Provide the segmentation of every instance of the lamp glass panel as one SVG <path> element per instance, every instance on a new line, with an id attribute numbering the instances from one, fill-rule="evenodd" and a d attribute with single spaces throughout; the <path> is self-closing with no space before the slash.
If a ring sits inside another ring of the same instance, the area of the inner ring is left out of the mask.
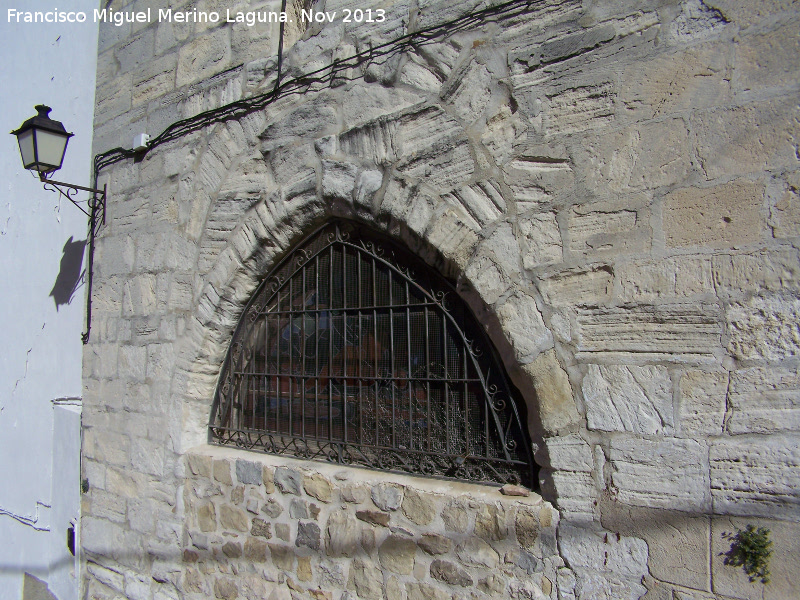
<path id="1" fill-rule="evenodd" d="M 39 169 L 40 171 L 60 169 L 68 137 L 43 130 L 37 128 L 36 135 Z"/>
<path id="2" fill-rule="evenodd" d="M 22 160 L 25 169 L 32 168 L 32 163 L 35 163 L 34 143 L 33 130 L 28 130 L 21 133 L 17 136 Z"/>

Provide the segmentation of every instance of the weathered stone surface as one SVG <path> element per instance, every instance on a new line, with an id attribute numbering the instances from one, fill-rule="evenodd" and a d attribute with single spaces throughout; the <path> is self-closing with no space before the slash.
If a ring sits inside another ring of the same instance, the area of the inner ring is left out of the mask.
<path id="1" fill-rule="evenodd" d="M 499 555 L 488 543 L 481 539 L 476 537 L 469 537 L 460 544 L 456 550 L 457 555 L 460 560 L 468 565 L 481 566 L 491 569 L 495 569 L 499 563 Z"/>
<path id="2" fill-rule="evenodd" d="M 348 588 L 356 591 L 358 597 L 367 600 L 381 600 L 382 596 L 382 579 L 381 572 L 370 563 L 357 558 L 353 562 L 350 572 Z"/>
<path id="3" fill-rule="evenodd" d="M 439 555 L 448 553 L 453 548 L 453 542 L 448 538 L 442 535 L 425 533 L 418 542 L 418 545 L 422 550 L 431 555 Z"/>
<path id="4" fill-rule="evenodd" d="M 668 438 L 656 441 L 632 438 L 614 438 L 611 442 L 609 458 L 613 466 L 612 480 L 619 502 L 632 505 L 673 509 L 694 512 L 706 512 L 710 507 L 708 450 L 706 444 L 691 440 Z"/>
<path id="5" fill-rule="evenodd" d="M 728 247 L 757 241 L 762 237 L 764 225 L 761 211 L 764 200 L 764 186 L 744 180 L 740 180 L 712 188 L 686 188 L 672 192 L 665 197 L 663 208 L 664 233 L 667 247 L 696 246 Z"/>
<path id="6" fill-rule="evenodd" d="M 800 252 L 795 248 L 781 247 L 773 250 L 745 254 L 719 255 L 713 257 L 713 275 L 714 283 L 720 296 L 738 297 L 744 294 L 769 292 L 796 291 L 800 288 Z"/>
<path id="7" fill-rule="evenodd" d="M 604 528 L 627 537 L 643 539 L 647 544 L 649 569 L 652 575 L 662 581 L 700 590 L 707 590 L 710 577 L 708 560 L 710 519 L 703 516 L 696 517 L 682 513 L 658 509 L 635 508 L 608 501 L 601 506 L 602 523 Z"/>
<path id="8" fill-rule="evenodd" d="M 610 299 L 613 282 L 613 271 L 606 265 L 601 265 L 589 269 L 579 268 L 552 273 L 542 277 L 540 288 L 547 302 L 553 306 L 592 305 L 604 304 Z"/>
<path id="9" fill-rule="evenodd" d="M 384 512 L 368 510 L 360 510 L 356 512 L 356 517 L 361 520 L 368 523 L 385 527 L 388 526 L 390 519 L 390 515 Z"/>
<path id="10" fill-rule="evenodd" d="M 180 87 L 191 82 L 206 78 L 223 70 L 228 64 L 231 58 L 230 47 L 228 39 L 228 32 L 224 29 L 220 29 L 198 38 L 181 47 L 178 60 L 176 79 L 176 85 Z"/>
<path id="11" fill-rule="evenodd" d="M 680 426 L 683 434 L 718 435 L 722 433 L 722 429 L 726 406 L 726 397 L 728 389 L 728 373 L 724 371 L 709 372 L 697 370 L 685 371 L 681 377 L 679 385 L 680 393 Z"/>
<path id="12" fill-rule="evenodd" d="M 655 58 L 644 63 L 637 61 L 626 67 L 619 90 L 620 99 L 628 110 L 637 112 L 648 118 L 671 114 L 689 109 L 707 108 L 729 101 L 731 95 L 730 86 L 731 75 L 727 57 L 711 43 Z"/>
<path id="13" fill-rule="evenodd" d="M 237 558 L 241 557 L 242 553 L 242 549 L 241 544 L 234 542 L 227 542 L 223 545 L 222 550 L 225 555 L 230 558 Z"/>
<path id="14" fill-rule="evenodd" d="M 731 372 L 728 397 L 733 411 L 726 428 L 733 434 L 750 433 L 771 433 L 777 431 L 800 431 L 800 373 L 797 369 L 754 367 Z"/>
<path id="15" fill-rule="evenodd" d="M 272 561 L 277 568 L 289 571 L 293 571 L 295 562 L 295 555 L 292 549 L 286 546 L 275 544 L 268 544 Z"/>
<path id="16" fill-rule="evenodd" d="M 321 531 L 318 524 L 311 522 L 306 522 L 300 521 L 298 524 L 297 537 L 294 543 L 298 546 L 306 546 L 314 550 L 319 550 L 320 548 Z"/>
<path id="17" fill-rule="evenodd" d="M 537 451 L 535 455 L 537 463 L 545 467 L 558 470 L 590 473 L 594 468 L 594 461 L 590 445 L 576 434 L 548 437 L 545 442 Z"/>
<path id="18" fill-rule="evenodd" d="M 274 482 L 280 491 L 286 494 L 300 495 L 303 481 L 303 476 L 299 471 L 285 467 L 278 467 L 275 471 L 274 478 Z"/>
<path id="19" fill-rule="evenodd" d="M 657 305 L 659 306 L 623 307 L 579 310 L 577 318 L 579 337 L 579 351 L 586 357 L 596 354 L 618 356 L 632 356 L 684 361 L 710 360 L 712 355 L 721 348 L 721 335 L 722 331 L 717 308 L 712 305 Z"/>
<path id="20" fill-rule="evenodd" d="M 273 499 L 269 499 L 264 505 L 261 509 L 261 513 L 262 512 L 270 517 L 270 518 L 275 519 L 283 512 L 283 508 L 278 502 Z"/>
<path id="21" fill-rule="evenodd" d="M 260 464 L 242 460 L 237 460 L 235 464 L 237 480 L 241 483 L 248 484 L 261 485 L 263 480 L 262 477 L 262 469 Z"/>
<path id="22" fill-rule="evenodd" d="M 639 367 L 614 365 L 589 365 L 588 372 L 584 379 L 582 388 L 586 405 L 588 428 L 605 431 L 627 431 L 641 434 L 668 433 L 674 432 L 674 420 L 672 402 L 672 386 L 670 377 L 666 368 L 653 366 Z"/>
<path id="23" fill-rule="evenodd" d="M 589 527 L 584 528 L 563 524 L 559 527 L 559 544 L 562 554 L 578 577 L 579 585 L 583 586 L 585 592 L 590 588 L 599 588 L 591 591 L 601 597 L 639 597 L 647 591 L 640 583 L 643 575 L 647 574 L 647 545 L 643 540 L 592 531 Z M 602 589 L 603 579 L 608 587 L 621 587 L 610 594 Z M 638 596 L 629 593 L 638 592 Z"/>
<path id="24" fill-rule="evenodd" d="M 783 190 L 778 198 L 771 207 L 768 223 L 771 228 L 775 238 L 791 238 L 800 236 L 800 194 L 798 194 L 800 176 L 790 180 L 788 189 Z"/>
<path id="25" fill-rule="evenodd" d="M 550 264 L 561 262 L 562 258 L 562 242 L 556 218 L 554 213 L 547 212 L 533 215 L 520 221 L 519 225 L 521 234 L 521 244 L 523 248 L 523 268 L 530 269 Z"/>
<path id="26" fill-rule="evenodd" d="M 198 525 L 201 531 L 206 532 L 215 531 L 217 526 L 215 505 L 210 502 L 200 505 L 197 511 Z"/>
<path id="27" fill-rule="evenodd" d="M 462 533 L 466 532 L 469 522 L 469 509 L 465 501 L 453 498 L 443 510 L 441 514 L 446 530 Z"/>
<path id="28" fill-rule="evenodd" d="M 359 528 L 355 520 L 344 511 L 335 511 L 329 516 L 325 537 L 325 542 L 327 554 L 332 557 L 343 556 L 352 557 L 358 549 L 359 532 Z"/>
<path id="29" fill-rule="evenodd" d="M 559 430 L 570 426 L 578 421 L 580 417 L 576 407 L 571 386 L 567 374 L 560 365 L 553 349 L 541 354 L 531 363 L 524 366 L 524 371 L 531 377 L 538 402 L 534 407 L 529 407 L 529 426 L 533 431 L 542 427 L 546 433 L 555 433 Z"/>
<path id="30" fill-rule="evenodd" d="M 451 562 L 438 559 L 434 559 L 430 566 L 430 575 L 433 578 L 451 585 L 457 585 L 463 587 L 468 587 L 473 585 L 473 580 L 467 572 Z"/>
<path id="31" fill-rule="evenodd" d="M 255 518 L 252 521 L 251 527 L 250 534 L 254 536 L 260 536 L 268 539 L 271 538 L 271 523 L 266 523 L 263 519 Z"/>
<path id="32" fill-rule="evenodd" d="M 791 141 L 800 135 L 800 124 L 797 117 L 799 109 L 796 102 L 778 99 L 768 102 L 757 103 L 699 114 L 693 121 L 696 150 L 705 175 L 709 180 L 725 176 L 733 176 L 796 164 L 797 156 Z"/>
<path id="33" fill-rule="evenodd" d="M 430 523 L 436 515 L 436 507 L 433 501 L 426 495 L 424 495 L 412 488 L 405 488 L 402 504 L 402 512 L 411 521 L 419 525 L 426 525 Z"/>
<path id="34" fill-rule="evenodd" d="M 326 478 L 319 474 L 311 474 L 313 475 L 304 477 L 303 482 L 304 489 L 307 494 L 323 502 L 329 502 L 331 499 L 331 487 L 330 483 Z"/>
<path id="35" fill-rule="evenodd" d="M 244 546 L 244 557 L 250 561 L 263 562 L 266 560 L 267 552 L 267 542 L 264 540 L 250 537 L 246 539 Z"/>
<path id="36" fill-rule="evenodd" d="M 413 571 L 417 546 L 413 540 L 394 535 L 390 535 L 379 548 L 378 553 L 381 564 L 387 569 L 392 572 L 403 575 L 409 575 Z"/>
<path id="37" fill-rule="evenodd" d="M 304 500 L 299 499 L 301 498 L 293 498 L 289 504 L 289 516 L 293 519 L 308 519 L 308 503 Z"/>
<path id="38" fill-rule="evenodd" d="M 731 303 L 726 310 L 726 316 L 730 338 L 727 349 L 739 359 L 748 360 L 764 359 L 769 360 L 779 360 L 800 355 L 800 299 L 794 298 L 788 299 L 776 296 L 754 297 L 744 302 Z"/>
<path id="39" fill-rule="evenodd" d="M 532 548 L 539 535 L 539 529 L 540 525 L 538 516 L 533 510 L 520 508 L 517 512 L 515 519 L 515 530 L 518 543 L 525 548 Z"/>
<path id="40" fill-rule="evenodd" d="M 619 298 L 624 302 L 650 302 L 661 299 L 711 296 L 715 291 L 712 273 L 712 259 L 704 256 L 680 256 L 665 259 L 637 261 L 617 266 L 615 273 L 620 286 Z"/>
<path id="41" fill-rule="evenodd" d="M 508 527 L 506 521 L 506 514 L 503 507 L 497 505 L 483 504 L 475 514 L 474 534 L 484 539 L 496 541 L 505 539 L 508 535 Z"/>
<path id="42" fill-rule="evenodd" d="M 397 485 L 385 483 L 380 483 L 372 487 L 371 496 L 373 503 L 382 510 L 387 511 L 393 511 L 399 509 L 402 503 L 404 491 L 402 487 Z"/>
<path id="43" fill-rule="evenodd" d="M 797 556 L 800 551 L 800 526 L 796 523 L 751 517 L 734 518 L 726 517 L 720 517 L 712 519 L 711 553 L 711 565 L 715 592 L 739 599 L 748 600 L 780 600 L 793 597 L 796 593 Z M 725 565 L 725 561 L 732 546 L 731 536 L 735 536 L 738 530 L 745 530 L 748 525 L 769 529 L 769 538 L 773 545 L 773 550 L 769 559 L 770 582 L 766 586 L 758 579 L 754 582 L 750 582 L 742 566 Z M 776 552 L 776 548 L 785 548 L 785 552 Z"/>
<path id="44" fill-rule="evenodd" d="M 406 586 L 406 591 L 408 600 L 452 600 L 452 595 L 446 591 L 443 590 L 424 583 L 408 583 Z"/>
<path id="45" fill-rule="evenodd" d="M 735 439 L 718 439 L 710 445 L 710 485 L 715 514 L 775 516 L 800 522 L 799 514 L 786 508 L 798 504 L 800 496 L 800 445 L 796 436 L 786 435 L 773 435 L 767 438 L 751 439 L 746 445 Z"/>
<path id="46" fill-rule="evenodd" d="M 220 524 L 223 529 L 244 532 L 249 531 L 248 519 L 244 511 L 226 504 L 221 506 L 220 511 Z"/>
<path id="47" fill-rule="evenodd" d="M 689 130 L 685 121 L 679 118 L 672 118 L 628 127 L 621 130 L 600 130 L 575 149 L 574 163 L 581 177 L 594 189 L 610 189 L 616 192 L 634 189 L 651 189 L 675 184 L 685 179 L 692 169 Z M 596 215 L 590 220 L 605 224 L 601 227 L 611 233 L 619 233 L 633 226 L 630 214 L 604 216 Z M 655 147 L 651 141 L 658 139 L 660 143 Z M 592 226 L 584 231 L 592 231 Z"/>
<path id="48" fill-rule="evenodd" d="M 230 468 L 230 464 L 226 461 L 215 460 L 213 466 L 214 479 L 223 484 L 232 485 L 232 480 Z"/>

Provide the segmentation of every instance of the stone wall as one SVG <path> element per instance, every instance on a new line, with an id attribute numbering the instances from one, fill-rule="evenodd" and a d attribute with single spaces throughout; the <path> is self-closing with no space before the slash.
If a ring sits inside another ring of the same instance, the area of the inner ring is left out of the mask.
<path id="1" fill-rule="evenodd" d="M 227 449 L 202 447 L 187 454 L 187 481 L 184 493 L 188 537 L 180 576 L 187 598 L 289 598 L 292 591 L 304 597 L 328 600 L 334 597 L 377 599 L 434 599 L 503 597 L 544 599 L 549 596 L 563 561 L 558 557 L 556 543 L 557 513 L 536 494 L 526 497 L 503 496 L 494 488 L 399 476 L 382 479 L 367 471 L 312 463 L 283 457 L 253 456 Z"/>
<path id="2" fill-rule="evenodd" d="M 246 115 L 205 127 L 103 170 L 100 183 L 109 183 L 108 217 L 97 252 L 92 340 L 85 350 L 84 473 L 91 487 L 85 495 L 81 535 L 88 597 L 177 598 L 188 593 L 186 556 L 199 559 L 212 550 L 193 547 L 195 487 L 205 474 L 188 452 L 203 443 L 217 376 L 242 307 L 275 261 L 314 227 L 335 215 L 355 219 L 391 235 L 452 279 L 488 332 L 529 408 L 529 423 L 541 472 L 541 493 L 561 514 L 553 519 L 562 566 L 548 577 L 550 598 L 784 598 L 796 594 L 800 444 L 800 328 L 800 208 L 798 8 L 793 2 L 546 2 L 462 28 L 451 25 L 430 41 L 345 69 L 302 94 L 288 95 Z M 130 28 L 101 27 L 95 137 L 95 151 L 110 149 L 140 130 L 155 134 L 180 118 L 273 89 L 275 30 L 254 31 L 227 25 L 149 23 Z M 287 80 L 351 56 L 401 34 L 463 16 L 476 2 L 387 3 L 384 24 L 317 24 L 293 33 L 285 57 Z M 772 582 L 764 587 L 723 562 L 730 532 L 749 523 L 769 526 L 775 541 Z M 434 586 L 425 552 L 414 551 L 423 567 L 419 579 L 397 579 L 402 599 Z M 233 477 L 236 461 L 257 461 L 245 452 L 219 460 Z M 207 480 L 228 501 L 238 486 Z M 374 485 L 395 475 L 350 472 Z M 325 11 L 341 11 L 349 4 L 328 0 Z M 203 573 L 202 585 L 217 585 L 218 574 Z M 358 589 L 330 589 L 335 600 Z M 311 478 L 320 466 L 309 462 L 302 470 Z M 415 541 L 428 530 L 407 526 Z M 281 568 L 264 558 L 273 579 Z"/>

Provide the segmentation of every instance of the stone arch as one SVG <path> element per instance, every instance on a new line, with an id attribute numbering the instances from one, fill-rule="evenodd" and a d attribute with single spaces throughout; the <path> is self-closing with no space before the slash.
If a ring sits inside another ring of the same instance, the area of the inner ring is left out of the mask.
<path id="1" fill-rule="evenodd" d="M 200 246 L 201 278 L 185 346 L 178 352 L 173 392 L 183 405 L 181 448 L 185 449 L 207 441 L 207 421 L 219 370 L 240 313 L 269 267 L 315 226 L 330 217 L 344 217 L 364 223 L 402 243 L 431 266 L 457 282 L 459 292 L 490 336 L 512 381 L 522 393 L 529 417 L 528 427 L 535 444 L 544 449 L 546 436 L 576 429 L 579 419 L 568 377 L 557 356 L 553 334 L 543 318 L 544 300 L 533 282 L 523 276 L 519 246 L 514 233 L 516 220 L 508 217 L 503 178 L 477 169 L 475 148 L 461 123 L 436 106 L 426 105 L 379 117 L 341 134 L 330 123 L 299 139 L 285 141 L 285 132 L 275 133 L 275 124 L 287 119 L 286 110 L 255 114 L 216 128 L 198 162 L 200 166 L 194 194 L 206 208 L 205 224 L 196 233 Z M 429 127 L 433 121 L 446 130 L 439 138 L 454 141 L 456 167 L 430 183 L 427 177 L 437 166 L 443 148 L 405 153 L 402 146 L 402 127 Z M 213 251 L 202 255 L 212 236 L 221 241 Z M 226 228 L 214 217 L 228 210 Z M 307 102 L 296 110 L 309 111 Z M 270 135 L 284 140 L 280 146 Z"/>

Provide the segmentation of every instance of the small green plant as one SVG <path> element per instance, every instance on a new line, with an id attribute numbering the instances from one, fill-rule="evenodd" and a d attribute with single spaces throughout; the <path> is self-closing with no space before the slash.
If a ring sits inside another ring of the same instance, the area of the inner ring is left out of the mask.
<path id="1" fill-rule="evenodd" d="M 768 583 L 770 574 L 768 564 L 772 551 L 772 542 L 769 538 L 770 530 L 762 527 L 757 528 L 749 523 L 745 530 L 738 529 L 735 535 L 728 534 L 728 538 L 732 540 L 731 548 L 726 554 L 725 565 L 741 566 L 747 574 L 751 583 L 760 578 L 763 584 Z"/>

